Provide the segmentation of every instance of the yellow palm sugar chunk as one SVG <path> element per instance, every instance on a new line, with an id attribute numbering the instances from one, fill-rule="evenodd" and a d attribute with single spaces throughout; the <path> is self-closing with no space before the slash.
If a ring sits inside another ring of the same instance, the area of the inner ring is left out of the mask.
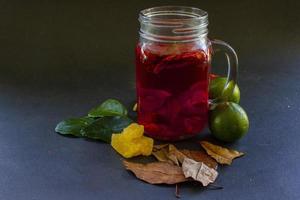
<path id="1" fill-rule="evenodd" d="M 120 154 L 124 157 L 128 158 L 140 155 L 144 155 L 146 156 L 151 155 L 152 150 L 153 146 L 153 139 L 143 136 L 144 128 L 142 125 L 139 125 L 135 123 L 130 125 L 121 132 L 123 133 L 117 134 L 112 134 L 111 143 L 112 147 Z"/>
<path id="2" fill-rule="evenodd" d="M 124 143 L 122 138 L 122 134 L 112 134 L 111 143 L 112 147 L 119 153 L 125 157 L 127 157 L 130 155 L 124 155 L 124 153 L 128 151 L 128 147 L 127 147 L 126 143 Z"/>
<path id="3" fill-rule="evenodd" d="M 131 124 L 123 130 L 122 134 L 124 134 L 124 138 L 126 134 L 126 138 L 123 139 L 129 139 L 138 138 L 142 136 L 143 136 L 144 130 L 144 126 L 142 125 L 140 125 L 136 123 L 133 123 Z"/>
<path id="4" fill-rule="evenodd" d="M 143 137 L 134 140 L 134 143 L 139 145 L 140 154 L 147 156 L 151 155 L 153 147 L 153 143 L 154 143 L 153 139 L 145 136 L 141 136 Z"/>
<path id="5" fill-rule="evenodd" d="M 130 158 L 135 156 L 142 155 L 142 151 L 143 145 L 141 145 L 140 140 L 140 138 L 136 138 L 135 141 L 136 139 L 135 143 L 133 140 L 127 140 L 129 141 L 124 140 L 124 136 L 121 134 L 113 134 L 112 137 L 111 144 L 114 149 L 125 158 Z"/>

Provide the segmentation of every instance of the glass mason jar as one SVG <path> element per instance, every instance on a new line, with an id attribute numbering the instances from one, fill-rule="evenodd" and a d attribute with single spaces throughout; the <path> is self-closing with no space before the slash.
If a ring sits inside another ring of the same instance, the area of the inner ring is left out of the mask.
<path id="1" fill-rule="evenodd" d="M 208 30 L 208 13 L 198 8 L 177 6 L 164 6 L 146 9 L 141 11 L 139 16 L 140 26 L 140 38 L 136 48 L 136 81 L 138 113 L 138 123 L 144 125 L 145 133 L 149 136 L 161 140 L 173 141 L 187 138 L 195 135 L 200 132 L 206 127 L 208 120 L 209 105 L 219 99 L 209 100 L 208 92 L 210 68 L 212 53 L 221 50 L 225 53 L 228 61 L 228 73 L 227 82 L 223 91 L 230 94 L 236 81 L 238 60 L 235 52 L 229 45 L 222 41 L 218 40 L 210 40 L 207 38 Z"/>

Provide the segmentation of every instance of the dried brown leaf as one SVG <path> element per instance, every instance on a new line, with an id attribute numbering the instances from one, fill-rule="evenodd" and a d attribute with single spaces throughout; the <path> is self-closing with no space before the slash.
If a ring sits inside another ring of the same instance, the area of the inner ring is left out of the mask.
<path id="1" fill-rule="evenodd" d="M 216 145 L 213 144 L 206 141 L 201 141 L 200 143 L 202 147 L 206 150 L 207 154 L 211 156 L 213 158 L 219 163 L 221 164 L 225 164 L 229 165 L 231 164 L 233 159 L 244 155 L 244 153 L 236 151 L 236 150 L 229 149 Z"/>
<path id="2" fill-rule="evenodd" d="M 174 145 L 170 144 L 169 145 L 169 152 L 168 157 L 177 165 L 179 165 L 179 163 L 183 163 L 184 158 L 186 158 L 186 155 L 184 154 L 175 147 Z"/>
<path id="3" fill-rule="evenodd" d="M 184 149 L 179 151 L 181 151 L 181 152 L 189 158 L 194 160 L 198 162 L 202 162 L 208 166 L 209 167 L 215 169 L 217 169 L 218 164 L 217 163 L 217 162 L 204 152 L 200 151 L 196 151 Z"/>
<path id="4" fill-rule="evenodd" d="M 174 145 L 170 144 L 165 144 L 161 145 L 155 145 L 153 149 L 152 155 L 154 155 L 158 161 L 172 163 L 179 166 L 179 165 L 183 163 L 184 158 L 189 158 L 199 162 L 203 162 L 208 166 L 212 168 L 217 169 L 217 162 L 204 152 L 198 151 L 189 150 L 185 149 L 181 150 L 177 149 Z"/>
<path id="5" fill-rule="evenodd" d="M 173 162 L 173 161 L 169 159 L 168 154 L 168 145 L 170 144 L 164 144 L 160 145 L 155 145 L 153 146 L 152 155 L 159 161 L 164 162 L 168 162 L 172 164 Z"/>
<path id="6" fill-rule="evenodd" d="M 197 162 L 194 160 L 187 158 L 185 158 L 182 165 L 182 169 L 184 174 L 186 178 L 192 177 L 195 180 L 201 182 L 203 186 L 207 186 L 208 184 L 213 183 L 216 179 L 218 175 L 218 172 L 214 169 L 209 167 L 202 162 Z"/>
<path id="7" fill-rule="evenodd" d="M 152 155 L 154 155 L 158 161 L 167 162 L 172 163 L 178 166 L 183 162 L 183 160 L 186 156 L 175 147 L 174 145 L 170 144 L 164 144 L 162 145 L 155 145 L 153 148 Z"/>
<path id="8" fill-rule="evenodd" d="M 178 166 L 180 166 L 180 163 L 175 155 L 168 153 L 167 156 L 169 160 L 170 161 L 174 164 Z"/>
<path id="9" fill-rule="evenodd" d="M 169 160 L 168 156 L 167 158 L 167 153 L 165 149 L 163 149 L 156 151 L 152 151 L 152 155 L 159 161 L 164 162 L 168 162 Z"/>
<path id="10" fill-rule="evenodd" d="M 162 144 L 158 145 L 154 145 L 153 147 L 153 151 L 155 151 L 153 152 L 158 151 L 164 148 L 169 146 L 169 144 Z"/>
<path id="11" fill-rule="evenodd" d="M 145 164 L 131 162 L 127 161 L 123 161 L 123 165 L 124 165 L 126 169 L 132 171 L 136 176 L 138 178 L 142 180 L 151 184 L 174 184 L 187 181 L 190 180 L 184 176 L 183 172 L 181 167 L 165 162 L 156 162 Z"/>

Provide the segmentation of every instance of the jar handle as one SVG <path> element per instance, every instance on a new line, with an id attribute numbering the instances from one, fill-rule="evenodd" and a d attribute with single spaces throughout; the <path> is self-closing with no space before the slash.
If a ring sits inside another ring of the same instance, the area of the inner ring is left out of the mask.
<path id="1" fill-rule="evenodd" d="M 214 39 L 215 40 L 211 40 L 212 52 L 213 54 L 219 51 L 220 51 L 224 52 L 225 56 L 226 56 L 228 65 L 227 76 L 227 80 L 224 88 L 222 92 L 222 95 L 214 99 L 210 99 L 209 102 L 213 105 L 218 102 L 223 101 L 227 101 L 229 97 L 233 92 L 234 89 L 237 82 L 238 68 L 238 59 L 237 55 L 235 51 L 230 45 L 225 42 L 220 40 Z"/>

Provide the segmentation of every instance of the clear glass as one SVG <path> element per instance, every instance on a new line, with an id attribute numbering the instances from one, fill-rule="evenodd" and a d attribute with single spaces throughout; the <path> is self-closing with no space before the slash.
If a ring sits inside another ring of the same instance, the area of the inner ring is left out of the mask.
<path id="1" fill-rule="evenodd" d="M 161 140 L 173 141 L 183 139 L 194 136 L 203 130 L 207 124 L 208 118 L 209 104 L 219 100 L 208 100 L 208 92 L 210 65 L 211 57 L 213 48 L 219 49 L 225 52 L 228 59 L 228 79 L 225 88 L 231 83 L 235 84 L 237 71 L 237 58 L 233 49 L 224 42 L 217 40 L 208 40 L 207 36 L 208 14 L 203 10 L 190 7 L 167 6 L 151 8 L 141 11 L 139 19 L 141 24 L 140 33 L 140 39 L 136 47 L 136 78 L 138 113 L 138 122 L 144 125 L 146 134 L 151 137 Z"/>

